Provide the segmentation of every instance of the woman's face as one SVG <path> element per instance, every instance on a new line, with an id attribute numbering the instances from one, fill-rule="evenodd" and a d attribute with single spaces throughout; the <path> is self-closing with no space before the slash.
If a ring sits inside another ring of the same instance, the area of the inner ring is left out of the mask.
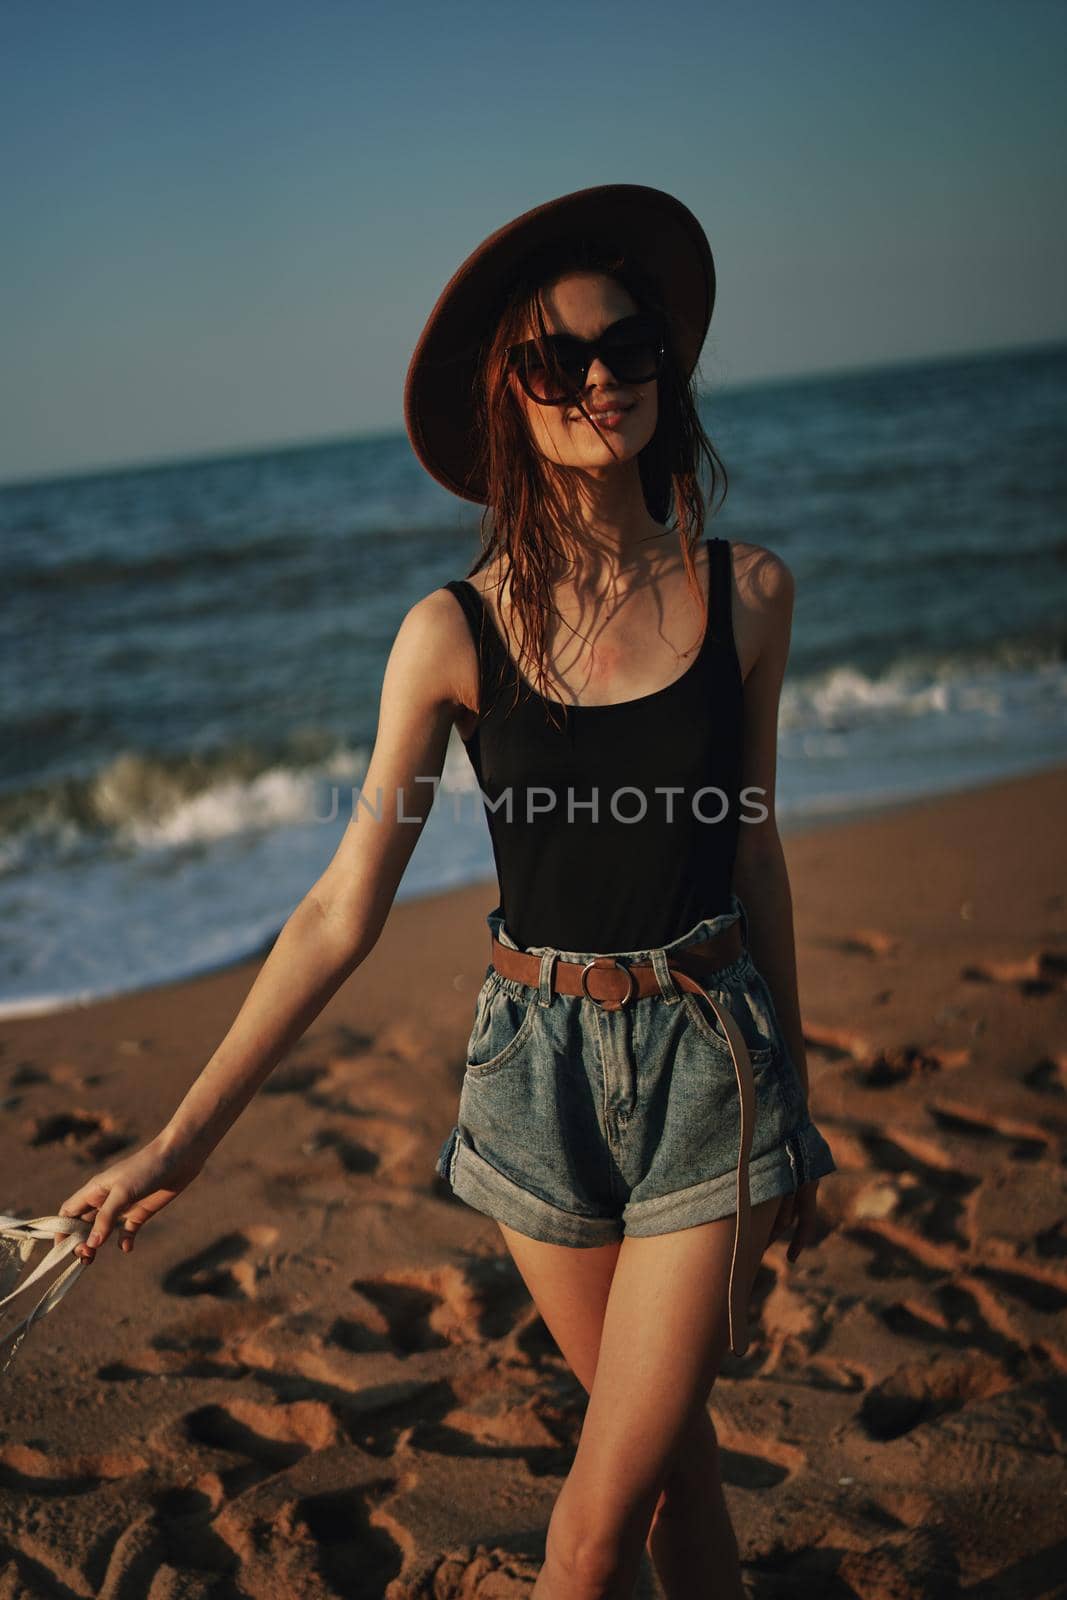
<path id="1" fill-rule="evenodd" d="M 525 413 L 532 438 L 540 453 L 559 464 L 595 472 L 635 458 L 654 435 L 658 413 L 657 379 L 641 385 L 621 383 L 598 356 L 590 365 L 580 399 L 588 411 L 616 402 L 625 409 L 616 426 L 608 427 L 598 416 L 596 428 L 587 421 L 573 402 L 542 406 L 528 397 L 514 371 L 510 378 L 517 400 Z M 589 272 L 568 274 L 544 291 L 542 298 L 547 331 L 566 332 L 591 341 L 620 318 L 635 314 L 639 309 L 628 291 L 611 277 Z M 537 330 L 531 326 L 522 337 L 533 337 Z"/>

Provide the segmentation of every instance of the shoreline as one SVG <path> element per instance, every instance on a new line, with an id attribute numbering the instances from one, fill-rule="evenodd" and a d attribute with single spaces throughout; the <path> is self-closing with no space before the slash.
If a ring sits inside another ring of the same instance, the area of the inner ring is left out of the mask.
<path id="1" fill-rule="evenodd" d="M 858 808 L 835 809 L 817 817 L 806 815 L 793 825 L 782 824 L 780 830 L 785 850 L 806 850 L 808 845 L 829 835 L 849 836 L 853 831 L 898 819 L 906 826 L 909 818 L 917 819 L 942 808 L 982 802 L 982 796 L 995 806 L 1035 786 L 1067 787 L 1067 762 L 1056 762 L 1022 774 L 938 792 L 919 798 L 891 799 Z M 195 986 L 247 972 L 250 980 L 266 958 L 281 931 L 280 927 L 255 950 L 225 962 L 133 989 L 75 1000 L 50 1009 L 25 1013 L 0 1011 L 0 1028 L 62 1016 L 87 1015 L 100 1006 L 114 1006 L 168 992 L 178 987 Z M 497 899 L 496 877 L 490 876 L 413 895 L 394 901 L 382 938 L 397 914 L 414 915 L 420 906 L 433 907 L 453 897 L 459 901 L 487 899 L 487 910 Z M 358 977 L 359 968 L 347 982 Z"/>
<path id="2" fill-rule="evenodd" d="M 783 843 L 947 801 L 990 790 L 999 790 L 1003 785 L 1028 782 L 1067 769 L 1067 763 L 1055 761 L 1015 774 L 981 783 L 950 787 L 919 796 L 912 795 L 866 800 L 860 803 L 829 804 L 823 812 L 806 812 L 795 820 L 780 819 L 779 827 Z M 82 1013 L 100 1004 L 114 1002 L 253 966 L 267 957 L 284 924 L 255 946 L 235 956 L 200 966 L 194 963 L 170 977 L 120 989 L 71 997 L 45 997 L 0 1002 L 0 1028 L 13 1023 L 63 1014 Z M 412 904 L 453 892 L 493 887 L 496 879 L 491 876 L 414 894 L 395 901 L 391 916 L 398 906 Z"/>

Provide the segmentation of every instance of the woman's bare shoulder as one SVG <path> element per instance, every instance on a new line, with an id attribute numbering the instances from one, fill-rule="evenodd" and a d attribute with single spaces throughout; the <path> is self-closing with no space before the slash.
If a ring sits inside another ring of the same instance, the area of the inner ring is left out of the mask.
<path id="1" fill-rule="evenodd" d="M 789 649 L 795 585 L 791 569 L 782 557 L 768 547 L 744 541 L 730 543 L 735 584 L 733 632 L 743 681 L 747 680 L 752 670 L 761 659 L 775 659 L 784 665 Z"/>
<path id="2" fill-rule="evenodd" d="M 401 622 L 397 637 L 404 634 L 418 647 L 428 652 L 449 647 L 470 639 L 470 628 L 462 606 L 455 594 L 442 584 L 411 604 Z"/>
<path id="3" fill-rule="evenodd" d="M 768 547 L 744 541 L 731 541 L 734 577 L 738 595 L 743 605 L 757 612 L 790 608 L 795 590 L 794 574 L 784 558 Z"/>
<path id="4" fill-rule="evenodd" d="M 475 658 L 470 626 L 457 598 L 442 585 L 412 603 L 402 617 L 390 653 L 390 667 L 403 675 L 411 691 L 423 698 L 463 703 L 469 696 L 470 667 Z"/>

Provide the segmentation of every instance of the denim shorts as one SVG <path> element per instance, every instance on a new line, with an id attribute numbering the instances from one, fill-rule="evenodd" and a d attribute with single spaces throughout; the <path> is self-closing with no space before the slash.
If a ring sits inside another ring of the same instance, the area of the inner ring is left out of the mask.
<path id="1" fill-rule="evenodd" d="M 552 993 L 545 959 L 539 985 L 503 977 L 490 963 L 477 998 L 457 1116 L 437 1158 L 436 1171 L 469 1206 L 537 1240 L 574 1246 L 595 1246 L 631 1235 L 649 1237 L 736 1213 L 740 1109 L 734 1065 L 725 1032 L 705 998 L 676 987 L 664 965 L 672 956 L 741 920 L 742 953 L 703 984 L 736 1020 L 748 1047 L 757 1099 L 748 1171 L 752 1206 L 837 1170 L 829 1145 L 809 1116 L 801 1080 L 783 1036 L 767 984 L 747 948 L 747 918 L 741 901 L 732 894 L 730 911 L 704 920 L 658 950 L 596 952 L 530 947 L 528 953 L 583 964 L 600 954 L 655 963 L 661 990 L 609 1012 L 587 997 Z M 497 907 L 486 916 L 490 931 L 506 946 L 517 948 Z"/>

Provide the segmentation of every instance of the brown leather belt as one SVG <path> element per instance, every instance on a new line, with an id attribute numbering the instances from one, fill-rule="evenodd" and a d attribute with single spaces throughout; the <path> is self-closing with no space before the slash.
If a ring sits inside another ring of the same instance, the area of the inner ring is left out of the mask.
<path id="1" fill-rule="evenodd" d="M 711 982 L 714 973 L 738 959 L 744 948 L 738 921 L 702 943 L 689 946 L 667 960 L 667 969 L 679 989 L 704 996 L 722 1027 L 728 1042 L 737 1080 L 740 1109 L 740 1134 L 736 1178 L 737 1206 L 728 1293 L 729 1338 L 731 1351 L 740 1357 L 747 1350 L 748 1252 L 750 1229 L 749 1157 L 755 1113 L 755 1089 L 748 1047 L 732 1013 L 709 994 L 704 985 Z M 633 1000 L 663 992 L 651 961 L 627 963 L 610 956 L 601 956 L 583 965 L 553 959 L 551 981 L 553 992 L 586 998 L 607 1011 L 619 1010 Z M 501 976 L 517 980 L 536 989 L 540 984 L 542 956 L 512 949 L 491 938 L 491 964 Z"/>

